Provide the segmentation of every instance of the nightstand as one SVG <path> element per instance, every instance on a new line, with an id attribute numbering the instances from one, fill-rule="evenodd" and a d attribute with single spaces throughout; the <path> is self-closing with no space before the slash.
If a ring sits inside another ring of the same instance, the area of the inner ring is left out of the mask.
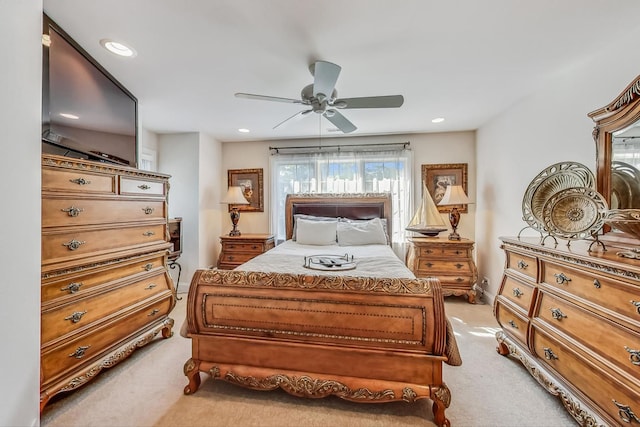
<path id="1" fill-rule="evenodd" d="M 472 257 L 474 242 L 468 239 L 454 240 L 436 237 L 410 237 L 406 260 L 406 265 L 418 277 L 437 277 L 442 285 L 443 295 L 447 296 L 452 295 L 466 295 L 469 303 L 475 303 L 476 292 L 473 287 L 477 280 L 477 269 Z"/>
<path id="2" fill-rule="evenodd" d="M 262 234 L 244 234 L 239 236 L 233 236 L 225 235 L 220 237 L 222 248 L 217 264 L 217 268 L 222 269 L 233 269 L 245 262 L 271 249 L 275 246 L 274 239 L 274 235 Z"/>

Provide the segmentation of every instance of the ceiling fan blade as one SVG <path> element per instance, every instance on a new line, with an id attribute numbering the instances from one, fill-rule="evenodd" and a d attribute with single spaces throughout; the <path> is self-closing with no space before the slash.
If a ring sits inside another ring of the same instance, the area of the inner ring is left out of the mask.
<path id="1" fill-rule="evenodd" d="M 344 133 L 350 133 L 356 130 L 358 128 L 339 112 L 335 110 L 329 110 L 333 113 L 328 115 L 326 111 L 323 116 L 329 120 L 333 124 Z"/>
<path id="2" fill-rule="evenodd" d="M 389 96 L 376 96 L 368 97 L 346 98 L 338 99 L 333 103 L 333 107 L 346 109 L 367 108 L 397 108 L 403 105 L 404 99 L 402 95 L 391 95 Z"/>
<path id="3" fill-rule="evenodd" d="M 307 113 L 314 111 L 312 110 L 303 110 L 298 112 L 279 123 L 272 128 L 275 129 L 279 127 L 287 122 L 292 119 L 301 117 L 304 115 L 309 114 Z"/>
<path id="4" fill-rule="evenodd" d="M 319 94 L 323 94 L 326 98 L 330 98 L 333 92 L 342 67 L 332 63 L 324 61 L 316 61 L 313 67 L 312 74 L 314 75 L 313 94 L 316 98 Z"/>
<path id="5" fill-rule="evenodd" d="M 235 93 L 235 97 L 240 98 L 260 100 L 271 101 L 290 103 L 299 104 L 303 104 L 302 100 L 297 99 L 278 97 L 269 96 L 252 94 L 246 93 Z"/>

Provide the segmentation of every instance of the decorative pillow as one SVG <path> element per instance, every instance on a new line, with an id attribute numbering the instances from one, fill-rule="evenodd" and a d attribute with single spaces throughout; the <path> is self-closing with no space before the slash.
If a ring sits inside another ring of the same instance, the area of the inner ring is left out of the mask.
<path id="1" fill-rule="evenodd" d="M 292 232 L 292 239 L 290 240 L 297 241 L 297 224 L 299 219 L 309 220 L 310 221 L 336 221 L 336 218 L 332 217 L 323 217 L 304 214 L 294 214 L 294 220 Z"/>
<path id="2" fill-rule="evenodd" d="M 391 241 L 387 228 L 387 219 L 385 218 L 378 218 L 381 222 L 386 239 L 386 243 L 390 245 Z M 341 217 L 337 219 L 340 221 L 350 223 L 363 223 L 371 221 L 371 219 L 367 220 L 352 219 L 348 218 Z"/>
<path id="3" fill-rule="evenodd" d="M 382 223 L 379 217 L 371 220 L 359 222 L 355 222 L 339 221 L 337 224 L 337 232 L 338 244 L 341 246 L 351 246 L 377 244 L 387 244 L 387 238 L 382 226 Z"/>
<path id="4" fill-rule="evenodd" d="M 297 219 L 297 243 L 311 245 L 331 245 L 336 244 L 336 233 L 338 221 L 334 219 L 330 220 L 316 221 L 313 220 Z"/>

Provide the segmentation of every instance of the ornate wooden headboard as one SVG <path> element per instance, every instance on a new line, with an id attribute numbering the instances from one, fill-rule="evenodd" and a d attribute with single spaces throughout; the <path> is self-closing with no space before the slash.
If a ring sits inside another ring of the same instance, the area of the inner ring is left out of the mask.
<path id="1" fill-rule="evenodd" d="M 340 217 L 352 219 L 363 219 L 386 218 L 388 235 L 392 236 L 391 199 L 391 193 L 347 193 L 343 194 L 325 193 L 318 194 L 288 194 L 285 203 L 286 235 L 287 240 L 292 238 L 295 213 L 325 217 Z"/>

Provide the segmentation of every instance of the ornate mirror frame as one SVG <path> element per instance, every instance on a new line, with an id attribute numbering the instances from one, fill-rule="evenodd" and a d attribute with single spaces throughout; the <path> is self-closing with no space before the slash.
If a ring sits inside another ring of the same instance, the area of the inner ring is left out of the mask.
<path id="1" fill-rule="evenodd" d="M 592 134 L 596 145 L 596 153 L 597 159 L 596 170 L 597 190 L 611 206 L 612 184 L 612 133 L 625 129 L 640 120 L 640 76 L 638 76 L 609 104 L 590 113 L 587 115 L 596 123 Z M 610 227 L 605 226 L 605 231 L 610 231 Z"/>

